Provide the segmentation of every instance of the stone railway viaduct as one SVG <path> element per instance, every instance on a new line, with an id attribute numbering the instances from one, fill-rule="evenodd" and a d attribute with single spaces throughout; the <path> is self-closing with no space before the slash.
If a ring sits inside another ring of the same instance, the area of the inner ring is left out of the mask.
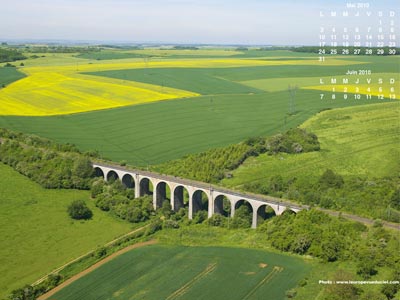
<path id="1" fill-rule="evenodd" d="M 119 179 L 128 188 L 134 188 L 135 194 L 135 198 L 149 194 L 153 195 L 153 203 L 154 209 L 161 207 L 163 202 L 169 199 L 172 209 L 176 211 L 185 206 L 184 195 L 188 198 L 188 209 L 189 219 L 192 219 L 195 213 L 204 208 L 203 200 L 206 196 L 208 200 L 207 210 L 209 219 L 215 213 L 224 214 L 224 200 L 230 204 L 230 216 L 233 217 L 236 209 L 243 204 L 247 204 L 252 209 L 252 228 L 256 228 L 259 218 L 265 218 L 266 208 L 270 207 L 276 215 L 280 215 L 284 212 L 288 210 L 296 213 L 303 209 L 308 209 L 308 207 L 285 202 L 278 198 L 257 195 L 239 192 L 218 187 L 204 183 L 156 173 L 147 171 L 138 170 L 134 170 L 102 163 L 92 163 L 97 176 L 102 176 L 106 181 Z M 167 195 L 167 187 L 169 187 L 170 195 Z M 150 184 L 152 187 L 152 193 L 151 192 Z"/>

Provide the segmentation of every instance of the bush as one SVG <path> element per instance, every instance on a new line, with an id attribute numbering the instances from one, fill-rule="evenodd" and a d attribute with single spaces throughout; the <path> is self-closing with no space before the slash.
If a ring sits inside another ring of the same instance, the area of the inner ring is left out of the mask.
<path id="1" fill-rule="evenodd" d="M 98 249 L 97 250 L 95 254 L 96 258 L 100 258 L 104 257 L 107 253 L 107 249 L 105 247 L 101 247 Z"/>
<path id="2" fill-rule="evenodd" d="M 155 219 L 150 223 L 148 228 L 146 230 L 144 235 L 146 236 L 151 235 L 158 231 L 162 229 L 162 221 L 159 219 Z"/>
<path id="3" fill-rule="evenodd" d="M 250 228 L 252 223 L 252 214 L 250 209 L 247 205 L 243 204 L 239 208 L 235 210 L 235 212 L 234 216 L 230 225 L 233 228 Z"/>
<path id="4" fill-rule="evenodd" d="M 163 224 L 163 228 L 169 229 L 168 228 L 174 229 L 178 229 L 180 227 L 178 222 L 177 221 L 168 219 L 169 220 L 165 220 Z"/>
<path id="5" fill-rule="evenodd" d="M 225 227 L 226 225 L 226 217 L 225 217 L 220 214 L 213 214 L 213 216 L 211 218 L 207 219 L 207 224 L 211 226 L 220 227 Z"/>
<path id="6" fill-rule="evenodd" d="M 91 219 L 93 215 L 92 211 L 87 207 L 85 202 L 82 200 L 74 200 L 69 206 L 67 210 L 67 211 L 71 218 L 78 220 L 83 219 L 88 220 L 86 219 Z"/>
<path id="7" fill-rule="evenodd" d="M 320 187 L 329 188 L 340 188 L 343 186 L 344 182 L 343 177 L 338 174 L 334 173 L 331 169 L 327 169 L 320 178 L 319 183 L 322 186 Z"/>
<path id="8" fill-rule="evenodd" d="M 199 224 L 204 222 L 208 217 L 208 212 L 204 210 L 199 210 L 201 211 L 196 212 L 194 216 L 193 217 L 193 223 L 195 224 Z"/>

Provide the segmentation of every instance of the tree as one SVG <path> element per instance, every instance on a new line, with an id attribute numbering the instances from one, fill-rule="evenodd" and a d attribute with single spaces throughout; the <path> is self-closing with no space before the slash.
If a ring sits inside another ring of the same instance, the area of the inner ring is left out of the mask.
<path id="1" fill-rule="evenodd" d="M 338 174 L 335 174 L 331 169 L 327 169 L 320 178 L 319 182 L 322 187 L 329 188 L 339 188 L 343 186 L 344 182 L 343 177 Z"/>
<path id="2" fill-rule="evenodd" d="M 85 202 L 82 200 L 74 200 L 69 206 L 67 210 L 71 218 L 79 220 L 79 219 L 83 219 L 88 220 L 86 219 L 91 219 L 93 215 L 92 211 L 87 207 Z"/>
<path id="3" fill-rule="evenodd" d="M 162 204 L 161 210 L 160 210 L 163 216 L 167 218 L 169 218 L 173 212 L 172 209 L 170 202 L 168 200 L 164 200 Z"/>
<path id="4" fill-rule="evenodd" d="M 235 210 L 235 213 L 231 223 L 231 227 L 234 228 L 247 228 L 251 227 L 252 221 L 252 214 L 250 209 L 246 204 L 242 204 L 239 208 Z"/>

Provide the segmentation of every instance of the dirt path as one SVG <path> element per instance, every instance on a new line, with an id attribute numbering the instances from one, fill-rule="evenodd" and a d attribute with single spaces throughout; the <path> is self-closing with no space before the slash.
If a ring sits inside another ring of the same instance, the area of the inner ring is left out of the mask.
<path id="1" fill-rule="evenodd" d="M 144 246 L 156 244 L 158 242 L 155 240 L 151 240 L 149 241 L 143 242 L 132 245 L 122 249 L 116 252 L 102 260 L 96 263 L 87 269 L 75 275 L 64 282 L 58 286 L 36 299 L 40 300 L 44 300 L 47 299 L 52 296 L 57 292 L 89 273 L 93 271 L 116 257 L 129 251 L 133 249 L 139 248 Z"/>

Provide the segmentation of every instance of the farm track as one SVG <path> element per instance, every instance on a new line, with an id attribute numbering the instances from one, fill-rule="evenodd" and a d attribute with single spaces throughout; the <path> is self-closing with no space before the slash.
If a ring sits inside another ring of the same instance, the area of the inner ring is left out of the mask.
<path id="1" fill-rule="evenodd" d="M 114 253 L 102 260 L 93 265 L 87 269 L 75 275 L 64 282 L 58 286 L 36 299 L 40 300 L 43 300 L 48 299 L 56 293 L 67 286 L 86 275 L 105 264 L 106 263 L 119 256 L 131 250 L 150 245 L 154 245 L 158 242 L 155 240 L 151 240 L 149 241 L 143 242 L 132 245 L 122 249 Z"/>
<path id="2" fill-rule="evenodd" d="M 197 275 L 195 277 L 180 288 L 167 297 L 166 300 L 170 300 L 177 299 L 186 293 L 195 283 L 203 278 L 215 270 L 217 263 L 212 263 L 207 266 L 204 270 Z"/>
<path id="3" fill-rule="evenodd" d="M 263 285 L 268 282 L 279 273 L 283 271 L 283 268 L 278 266 L 274 266 L 272 271 L 267 274 L 249 293 L 243 298 L 243 300 L 247 300 L 248 299 Z"/>

